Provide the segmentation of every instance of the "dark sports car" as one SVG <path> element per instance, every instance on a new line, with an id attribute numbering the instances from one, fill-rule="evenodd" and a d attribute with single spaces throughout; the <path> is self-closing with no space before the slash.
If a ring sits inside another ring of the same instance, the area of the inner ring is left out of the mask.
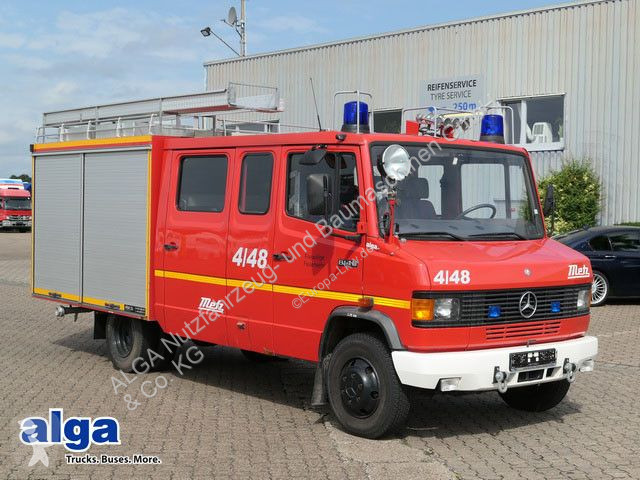
<path id="1" fill-rule="evenodd" d="M 615 227 L 597 227 L 575 231 L 553 238 L 579 251 L 587 256 L 591 261 L 594 277 L 592 289 L 592 306 L 602 305 L 609 298 L 634 297 L 640 297 L 640 227 L 630 227 L 619 226 Z"/>

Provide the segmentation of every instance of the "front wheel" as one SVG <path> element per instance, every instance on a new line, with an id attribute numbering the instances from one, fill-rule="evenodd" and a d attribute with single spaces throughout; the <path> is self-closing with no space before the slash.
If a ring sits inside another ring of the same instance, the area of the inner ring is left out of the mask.
<path id="1" fill-rule="evenodd" d="M 389 350 L 384 343 L 372 335 L 357 332 L 345 338 L 337 345 L 330 358 L 327 373 L 327 389 L 330 406 L 337 419 L 347 432 L 367 438 L 377 438 L 404 427 L 409 411 L 409 401 L 396 374 Z"/>
<path id="2" fill-rule="evenodd" d="M 606 277 L 602 273 L 598 271 L 593 271 L 592 294 L 591 306 L 599 306 L 603 305 L 606 301 L 609 294 L 609 283 Z"/>
<path id="3" fill-rule="evenodd" d="M 511 407 L 520 410 L 532 412 L 540 412 L 548 410 L 559 404 L 564 398 L 569 390 L 570 384 L 567 380 L 561 380 L 552 382 L 513 388 L 504 393 L 499 393 L 503 400 Z"/>

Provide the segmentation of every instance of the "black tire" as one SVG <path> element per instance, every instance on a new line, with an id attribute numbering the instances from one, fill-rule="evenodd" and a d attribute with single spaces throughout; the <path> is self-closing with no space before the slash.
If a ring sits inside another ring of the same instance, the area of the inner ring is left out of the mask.
<path id="1" fill-rule="evenodd" d="M 404 427 L 409 411 L 410 403 L 396 374 L 390 352 L 386 345 L 377 337 L 363 333 L 357 333 L 346 337 L 337 345 L 330 358 L 326 376 L 328 398 L 332 411 L 344 430 L 355 435 L 368 438 L 378 438 L 386 434 L 394 432 Z"/>
<path id="2" fill-rule="evenodd" d="M 540 412 L 548 410 L 559 404 L 565 397 L 571 384 L 566 380 L 561 380 L 552 382 L 533 385 L 529 386 L 512 388 L 505 393 L 499 393 L 503 400 L 511 407 L 520 410 L 531 412 Z"/>
<path id="3" fill-rule="evenodd" d="M 160 347 L 161 330 L 157 323 L 115 315 L 109 315 L 106 324 L 106 339 L 108 355 L 114 367 L 128 373 L 132 372 L 141 373 L 154 369 L 166 367 L 168 357 Z M 163 361 L 154 355 L 151 359 L 150 350 L 165 357 Z"/>
<path id="4" fill-rule="evenodd" d="M 591 306 L 595 307 L 604 305 L 608 299 L 610 290 L 610 285 L 608 280 L 606 276 L 600 271 L 594 270 L 593 273 L 594 279 L 592 285 L 592 293 Z"/>

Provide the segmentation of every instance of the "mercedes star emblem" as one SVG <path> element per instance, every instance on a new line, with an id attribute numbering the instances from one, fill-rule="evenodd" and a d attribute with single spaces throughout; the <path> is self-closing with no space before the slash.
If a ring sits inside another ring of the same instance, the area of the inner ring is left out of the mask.
<path id="1" fill-rule="evenodd" d="M 519 310 L 521 315 L 525 318 L 531 318 L 535 314 L 537 307 L 537 298 L 535 294 L 527 290 L 520 298 L 519 305 Z"/>

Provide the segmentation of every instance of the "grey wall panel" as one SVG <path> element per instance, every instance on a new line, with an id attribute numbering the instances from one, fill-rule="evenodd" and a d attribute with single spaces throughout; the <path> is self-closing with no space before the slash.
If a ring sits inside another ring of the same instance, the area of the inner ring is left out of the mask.
<path id="1" fill-rule="evenodd" d="M 34 233 L 34 288 L 66 294 L 77 297 L 81 296 L 80 274 L 82 186 L 81 155 L 35 156 L 34 163 L 34 203 L 33 207 L 35 220 Z"/>
<path id="2" fill-rule="evenodd" d="M 565 94 L 565 148 L 561 151 L 533 153 L 536 173 L 547 173 L 561 164 L 562 157 L 589 158 L 603 182 L 602 222 L 607 224 L 640 219 L 640 194 L 636 184 L 640 176 L 640 136 L 637 132 L 640 121 L 640 55 L 639 50 L 640 2 L 636 0 L 588 1 L 454 23 L 418 28 L 405 31 L 206 64 L 207 88 L 214 89 L 232 80 L 278 86 L 286 103 L 286 111 L 279 117 L 283 123 L 315 126 L 315 112 L 308 79 L 313 76 L 318 97 L 320 114 L 326 128 L 332 124 L 331 102 L 335 91 L 356 88 L 374 93 L 374 109 L 419 106 L 421 81 L 480 73 L 485 79 L 487 100 L 550 94 Z"/>
<path id="3" fill-rule="evenodd" d="M 145 307 L 147 277 L 146 264 L 148 151 L 126 151 L 122 152 L 85 153 L 84 249 L 83 284 L 83 296 L 104 301 L 122 303 L 139 307 Z"/>

